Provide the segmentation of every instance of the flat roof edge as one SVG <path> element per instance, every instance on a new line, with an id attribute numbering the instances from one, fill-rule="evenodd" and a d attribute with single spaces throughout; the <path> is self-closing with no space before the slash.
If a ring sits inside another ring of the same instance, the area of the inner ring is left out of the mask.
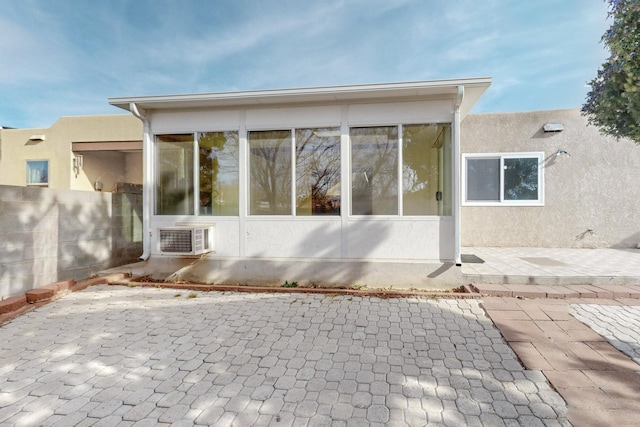
<path id="1" fill-rule="evenodd" d="M 377 92 L 381 93 L 403 90 L 410 90 L 454 88 L 458 86 L 473 87 L 488 87 L 491 83 L 491 77 L 477 77 L 474 78 L 449 79 L 369 84 L 312 87 L 298 88 L 238 91 L 234 92 L 218 92 L 194 94 L 160 95 L 125 97 L 115 97 L 107 99 L 110 104 L 127 110 L 130 103 L 152 104 L 189 102 L 226 101 L 234 101 L 262 99 L 266 101 L 271 98 L 284 97 L 327 96 Z"/>

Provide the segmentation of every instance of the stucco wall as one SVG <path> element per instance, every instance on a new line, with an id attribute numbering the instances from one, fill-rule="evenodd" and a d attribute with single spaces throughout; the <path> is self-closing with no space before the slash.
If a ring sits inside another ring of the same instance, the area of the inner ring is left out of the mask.
<path id="1" fill-rule="evenodd" d="M 597 128 L 589 126 L 578 110 L 554 110 L 533 112 L 481 114 L 469 115 L 461 123 L 461 153 L 494 152 L 530 152 L 543 151 L 545 155 L 544 183 L 545 187 L 544 207 L 510 207 L 502 206 L 488 207 L 462 206 L 462 246 L 477 246 L 516 247 L 522 246 L 541 247 L 634 247 L 640 242 L 640 147 L 626 140 L 617 141 L 600 134 Z M 557 133 L 545 133 L 542 128 L 547 123 L 561 123 L 565 130 Z M 571 156 L 555 156 L 558 149 L 567 150 Z"/>
<path id="2" fill-rule="evenodd" d="M 17 129 L 4 129 L 0 131 L 3 142 L 1 147 L 2 153 L 0 157 L 0 185 L 13 185 L 22 186 L 26 185 L 26 160 L 49 160 L 49 188 L 93 191 L 94 182 L 96 177 L 104 174 L 106 182 L 104 188 L 109 191 L 119 178 L 122 183 L 127 177 L 133 183 L 140 184 L 142 176 L 142 165 L 133 165 L 125 159 L 130 153 L 118 152 L 122 159 L 116 161 L 106 152 L 90 152 L 87 157 L 89 168 L 94 158 L 93 164 L 99 166 L 99 170 L 89 170 L 90 175 L 83 168 L 76 174 L 73 168 L 72 143 L 77 142 L 89 143 L 94 142 L 129 142 L 140 141 L 142 137 L 142 122 L 131 115 L 113 115 L 62 117 L 49 128 Z M 33 135 L 45 135 L 45 141 L 33 141 L 29 139 Z M 135 166 L 136 172 L 124 169 Z M 116 174 L 110 172 L 115 169 Z"/>
<path id="3" fill-rule="evenodd" d="M 34 288 L 62 280 L 88 278 L 100 270 L 134 261 L 142 253 L 141 230 L 142 204 L 140 194 L 115 194 L 0 185 L 0 298 L 18 294 Z"/>

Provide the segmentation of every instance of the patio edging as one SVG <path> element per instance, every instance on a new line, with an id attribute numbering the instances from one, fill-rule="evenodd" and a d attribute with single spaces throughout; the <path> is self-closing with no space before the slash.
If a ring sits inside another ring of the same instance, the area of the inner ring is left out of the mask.
<path id="1" fill-rule="evenodd" d="M 114 273 L 106 276 L 91 278 L 77 283 L 74 279 L 57 282 L 27 291 L 22 295 L 13 296 L 0 301 L 0 325 L 17 317 L 34 308 L 55 300 L 71 292 L 83 290 L 90 286 L 109 283 L 111 281 L 121 280 L 129 275 L 126 273 Z"/>
<path id="2" fill-rule="evenodd" d="M 208 292 L 235 292 L 258 293 L 296 293 L 319 294 L 365 296 L 388 298 L 398 298 L 416 296 L 416 297 L 437 298 L 475 299 L 482 296 L 468 286 L 463 286 L 466 292 L 434 292 L 434 291 L 379 289 L 371 288 L 369 289 L 317 287 L 319 288 L 303 287 L 291 287 L 291 288 L 268 286 L 228 285 L 205 284 L 193 283 L 159 282 L 136 281 L 144 276 L 140 277 L 127 278 L 108 282 L 109 285 L 117 285 L 133 287 L 143 287 L 162 288 Z"/>

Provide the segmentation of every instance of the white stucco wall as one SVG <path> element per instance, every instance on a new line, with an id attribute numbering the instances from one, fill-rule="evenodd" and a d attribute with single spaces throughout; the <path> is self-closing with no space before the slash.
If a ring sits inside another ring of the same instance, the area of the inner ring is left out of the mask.
<path id="1" fill-rule="evenodd" d="M 533 247 L 636 247 L 640 240 L 640 147 L 627 140 L 617 140 L 601 135 L 596 127 L 589 126 L 578 110 L 554 110 L 533 112 L 481 114 L 469 115 L 461 123 L 461 153 L 500 152 L 544 152 L 545 164 L 544 177 L 545 194 L 544 207 L 512 207 L 502 206 L 488 207 L 466 206 L 462 208 L 462 246 Z M 545 133 L 542 128 L 547 123 L 558 123 L 564 125 L 564 131 L 556 133 Z M 555 156 L 558 149 L 567 150 L 571 156 Z"/>

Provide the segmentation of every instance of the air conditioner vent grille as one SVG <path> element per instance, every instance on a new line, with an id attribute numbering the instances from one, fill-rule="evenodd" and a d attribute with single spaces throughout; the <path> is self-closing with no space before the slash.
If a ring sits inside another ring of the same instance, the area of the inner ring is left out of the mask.
<path id="1" fill-rule="evenodd" d="M 160 230 L 160 247 L 162 252 L 175 253 L 189 253 L 193 251 L 192 243 L 192 236 L 193 230 L 188 229 L 186 230 L 177 230 Z"/>
<path id="2" fill-rule="evenodd" d="M 197 255 L 213 251 L 213 227 L 198 227 L 194 228 L 176 227 L 158 228 L 158 248 L 161 253 L 170 254 L 193 255 Z"/>

